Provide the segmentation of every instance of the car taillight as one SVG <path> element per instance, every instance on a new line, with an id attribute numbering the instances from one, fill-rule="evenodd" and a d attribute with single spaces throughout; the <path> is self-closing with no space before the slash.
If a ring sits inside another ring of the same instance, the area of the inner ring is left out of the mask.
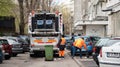
<path id="1" fill-rule="evenodd" d="M 10 49 L 11 48 L 14 46 L 10 45 Z"/>
<path id="2" fill-rule="evenodd" d="M 100 54 L 99 52 L 101 58 L 102 56 L 102 47 L 100 50 Z"/>
<path id="3" fill-rule="evenodd" d="M 93 50 L 93 52 L 96 52 L 96 47 L 94 47 Z"/>
<path id="4" fill-rule="evenodd" d="M 35 46 L 33 45 L 35 44 L 31 44 L 31 47 Z"/>

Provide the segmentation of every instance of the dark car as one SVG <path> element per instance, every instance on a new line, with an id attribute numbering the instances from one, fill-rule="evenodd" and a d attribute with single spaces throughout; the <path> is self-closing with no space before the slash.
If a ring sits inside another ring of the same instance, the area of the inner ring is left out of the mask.
<path id="1" fill-rule="evenodd" d="M 0 65 L 3 61 L 3 54 L 2 45 L 0 45 Z"/>
<path id="2" fill-rule="evenodd" d="M 86 42 L 87 50 L 83 48 L 85 47 L 82 47 L 82 50 L 81 50 L 83 54 L 87 54 L 89 58 L 89 55 L 91 55 L 93 51 L 93 46 L 96 42 L 97 41 L 101 38 L 97 36 L 75 36 L 74 38 L 75 40 L 79 38 L 84 38 L 85 44 Z M 79 51 L 78 49 L 76 53 L 79 53 Z"/>
<path id="3" fill-rule="evenodd" d="M 92 54 L 93 58 L 97 65 L 99 65 L 98 58 L 97 57 L 99 54 L 102 47 L 103 46 L 105 46 L 107 42 L 108 42 L 110 38 L 102 38 L 94 45 L 93 49 L 93 53 Z"/>
<path id="4" fill-rule="evenodd" d="M 7 39 L 10 45 L 12 45 L 12 56 L 17 56 L 17 54 L 22 53 L 23 53 L 23 49 L 22 44 L 20 44 L 16 39 L 18 38 L 14 37 L 7 37 Z"/>
<path id="5" fill-rule="evenodd" d="M 97 36 L 80 36 L 80 38 L 84 38 L 85 44 L 86 42 L 87 50 L 87 52 L 90 54 L 92 54 L 93 50 L 93 46 L 96 42 L 97 41 L 101 38 Z M 82 51 L 86 52 L 86 51 L 83 47 L 82 50 Z"/>
<path id="6" fill-rule="evenodd" d="M 21 45 L 22 43 L 23 51 L 24 52 L 28 52 L 29 50 L 29 43 L 27 41 L 20 38 L 18 38 L 18 41 Z"/>
<path id="7" fill-rule="evenodd" d="M 11 58 L 12 50 L 12 45 L 9 44 L 7 39 L 1 38 L 0 39 L 0 45 L 2 45 L 2 47 L 4 54 L 3 52 L 4 58 L 5 59 L 7 60 Z"/>
<path id="8" fill-rule="evenodd" d="M 69 50 L 71 46 L 72 40 L 71 41 L 71 36 L 67 35 L 64 37 L 66 40 L 66 48 Z"/>

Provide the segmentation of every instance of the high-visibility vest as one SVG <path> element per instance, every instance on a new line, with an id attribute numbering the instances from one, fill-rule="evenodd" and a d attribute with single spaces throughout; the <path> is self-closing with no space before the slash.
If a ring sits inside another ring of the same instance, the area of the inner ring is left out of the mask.
<path id="1" fill-rule="evenodd" d="M 66 41 L 65 38 L 61 38 L 61 45 L 65 45 Z"/>
<path id="2" fill-rule="evenodd" d="M 80 48 L 82 48 L 84 45 L 85 50 L 86 49 L 86 45 L 83 39 L 80 38 L 78 39 L 74 42 L 74 46 Z"/>

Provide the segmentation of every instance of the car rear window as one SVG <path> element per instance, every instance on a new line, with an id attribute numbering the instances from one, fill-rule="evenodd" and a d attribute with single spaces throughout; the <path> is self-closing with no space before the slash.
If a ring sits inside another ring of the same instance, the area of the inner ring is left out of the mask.
<path id="1" fill-rule="evenodd" d="M 109 40 L 105 46 L 110 46 L 118 42 L 120 42 L 120 40 Z"/>
<path id="2" fill-rule="evenodd" d="M 4 39 L 0 39 L 0 45 L 4 44 L 8 44 L 8 41 Z"/>
<path id="3" fill-rule="evenodd" d="M 94 45 L 97 46 L 105 46 L 109 39 L 101 39 Z"/>
<path id="4" fill-rule="evenodd" d="M 8 39 L 9 44 L 18 44 L 18 42 L 16 42 L 16 41 L 12 39 Z"/>

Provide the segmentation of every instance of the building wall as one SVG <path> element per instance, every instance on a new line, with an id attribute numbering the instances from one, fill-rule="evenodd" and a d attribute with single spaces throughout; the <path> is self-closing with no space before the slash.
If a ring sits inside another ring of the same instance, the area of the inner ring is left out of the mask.
<path id="1" fill-rule="evenodd" d="M 107 4 L 106 5 L 107 10 L 108 9 L 112 9 L 112 11 L 108 11 L 109 20 L 108 31 L 108 36 L 114 36 L 112 37 L 116 36 L 120 36 L 120 0 L 108 0 Z"/>
<path id="2" fill-rule="evenodd" d="M 77 21 L 79 22 L 75 24 L 77 27 L 77 24 L 83 26 L 83 28 L 81 32 L 86 35 L 94 35 L 104 37 L 106 34 L 107 30 L 105 29 L 108 29 L 107 26 L 108 28 L 107 24 L 103 23 L 103 24 L 100 22 L 99 21 L 105 22 L 108 20 L 104 20 L 104 17 L 107 17 L 107 13 L 103 12 L 102 11 L 103 7 L 104 9 L 106 5 L 106 2 L 101 2 L 98 0 L 79 0 L 81 1 L 75 0 L 75 6 L 77 5 L 78 6 L 79 4 L 79 7 L 75 7 L 75 10 L 74 9 L 75 13 L 74 17 L 75 15 L 74 19 L 76 19 L 73 21 L 77 22 L 75 21 L 79 19 L 81 21 Z M 91 22 L 95 22 L 96 21 L 99 23 L 92 24 L 93 23 Z M 87 24 L 88 22 L 91 23 L 91 24 Z M 75 12 L 78 11 L 78 13 Z"/>
<path id="3" fill-rule="evenodd" d="M 105 27 L 102 25 L 94 25 L 96 26 L 92 25 L 88 25 L 90 26 L 86 26 L 86 35 L 90 35 L 97 36 L 104 37 L 105 33 L 104 35 L 105 31 Z"/>
<path id="4" fill-rule="evenodd" d="M 81 0 L 74 0 L 74 23 L 75 23 L 79 20 L 81 20 Z"/>
<path id="5" fill-rule="evenodd" d="M 110 20 L 109 29 L 109 34 L 107 35 L 112 36 L 120 36 L 120 11 L 114 13 L 110 15 L 109 16 L 109 22 Z"/>

